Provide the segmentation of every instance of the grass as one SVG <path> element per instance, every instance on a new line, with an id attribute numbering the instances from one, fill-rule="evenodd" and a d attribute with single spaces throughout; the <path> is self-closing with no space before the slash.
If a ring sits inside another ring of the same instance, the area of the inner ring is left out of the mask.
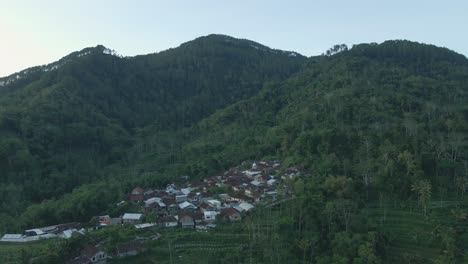
<path id="1" fill-rule="evenodd" d="M 52 240 L 34 241 L 35 242 L 22 243 L 0 242 L 0 259 L 2 264 L 12 264 L 23 263 L 23 256 L 39 256 L 47 254 L 49 246 L 55 242 L 53 238 Z"/>

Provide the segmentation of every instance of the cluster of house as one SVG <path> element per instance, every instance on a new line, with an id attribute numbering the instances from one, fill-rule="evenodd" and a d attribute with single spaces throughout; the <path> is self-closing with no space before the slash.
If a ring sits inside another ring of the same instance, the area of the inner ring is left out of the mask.
<path id="1" fill-rule="evenodd" d="M 58 237 L 67 239 L 71 238 L 72 234 L 76 232 L 80 233 L 84 233 L 84 228 L 83 230 L 80 223 L 72 222 L 74 223 L 68 223 L 56 225 L 25 230 L 22 234 L 5 234 L 0 240 L 0 242 L 29 242 L 44 239 L 54 238 Z"/>
<path id="2" fill-rule="evenodd" d="M 106 225 L 118 223 L 134 224 L 137 229 L 143 225 L 155 225 L 150 223 L 142 224 L 145 214 L 154 213 L 158 218 L 157 224 L 161 227 L 174 227 L 178 226 L 202 229 L 215 227 L 215 220 L 234 221 L 240 221 L 243 214 L 253 209 L 255 204 L 267 200 L 276 200 L 279 194 L 278 186 L 283 184 L 283 179 L 297 177 L 301 171 L 298 167 L 288 168 L 279 176 L 280 163 L 276 161 L 260 161 L 248 165 L 247 169 L 240 169 L 246 167 L 245 163 L 230 169 L 219 175 L 209 177 L 200 182 L 188 182 L 184 184 L 168 184 L 164 190 L 143 189 L 138 186 L 132 190 L 128 199 L 134 204 L 141 204 L 144 213 L 126 213 L 120 218 L 112 218 L 105 216 L 100 216 L 100 225 Z M 291 195 L 286 185 L 282 187 L 282 195 Z M 217 194 L 212 192 L 213 189 L 224 190 L 227 193 Z"/>
<path id="3" fill-rule="evenodd" d="M 107 226 L 127 224 L 132 225 L 137 229 L 143 229 L 155 226 L 164 227 L 183 227 L 201 229 L 206 229 L 216 227 L 216 221 L 228 221 L 233 222 L 240 221 L 244 214 L 254 209 L 256 204 L 267 201 L 276 201 L 279 197 L 288 198 L 292 193 L 283 181 L 294 178 L 301 174 L 301 169 L 297 167 L 291 167 L 280 171 L 281 164 L 277 161 L 259 161 L 252 164 L 243 163 L 239 166 L 230 169 L 221 174 L 206 178 L 201 182 L 189 182 L 185 175 L 186 184 L 168 184 L 164 190 L 152 189 L 145 190 L 139 187 L 134 188 L 129 195 L 130 202 L 136 205 L 141 205 L 141 211 L 134 213 L 126 213 L 119 217 L 112 217 L 105 215 L 97 217 L 97 228 Z M 6 242 L 26 242 L 57 237 L 70 238 L 74 232 L 85 233 L 80 223 L 68 223 L 51 226 L 26 230 L 21 234 L 5 234 L 0 240 Z M 67 262 L 73 264 L 104 263 L 110 258 L 135 255 L 144 250 L 144 244 L 140 241 L 131 241 L 117 246 L 116 251 L 109 254 L 99 245 L 86 247 L 79 256 Z M 149 214 L 157 215 L 157 222 L 148 223 L 144 217 Z M 155 239 L 159 239 L 159 235 Z"/>

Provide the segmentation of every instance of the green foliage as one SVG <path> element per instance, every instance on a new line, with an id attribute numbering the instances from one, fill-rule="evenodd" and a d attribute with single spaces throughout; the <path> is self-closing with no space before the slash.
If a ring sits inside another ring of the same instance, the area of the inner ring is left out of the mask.
<path id="1" fill-rule="evenodd" d="M 62 221 L 88 221 L 92 215 L 104 212 L 119 212 L 115 205 L 134 185 L 159 186 L 179 175 L 188 175 L 195 179 L 214 174 L 243 161 L 268 157 L 284 160 L 284 166 L 301 166 L 308 176 L 291 183 L 298 198 L 279 213 L 273 224 L 256 218 L 246 224 L 252 241 L 248 257 L 258 262 L 377 263 L 388 261 L 423 262 L 427 260 L 450 263 L 462 259 L 466 230 L 462 228 L 452 231 L 457 221 L 448 216 L 438 217 L 430 202 L 465 199 L 468 157 L 468 89 L 468 59 L 449 50 L 407 41 L 388 41 L 381 44 L 361 44 L 349 49 L 338 45 L 326 56 L 306 58 L 271 49 L 247 40 L 237 40 L 226 36 L 210 35 L 157 54 L 125 58 L 102 54 L 103 47 L 89 49 L 91 55 L 69 59 L 59 70 L 33 75 L 19 85 L 4 88 L 0 95 L 0 181 L 2 230 L 50 224 Z M 453 239 L 439 237 L 444 245 L 423 244 L 417 235 L 413 238 L 407 232 L 410 228 L 400 219 L 417 221 L 426 237 L 429 228 L 440 225 Z M 399 222 L 386 222 L 387 210 L 391 210 Z M 418 201 L 426 217 L 418 218 L 421 213 L 412 201 Z M 225 254 L 226 261 L 239 261 L 231 254 Z M 396 203 L 411 205 L 398 212 Z M 379 203 L 377 214 L 367 207 Z M 390 249 L 395 249 L 396 255 L 384 258 Z M 460 201 L 460 211 L 466 210 L 466 204 Z M 267 209 L 258 215 L 269 215 Z"/>

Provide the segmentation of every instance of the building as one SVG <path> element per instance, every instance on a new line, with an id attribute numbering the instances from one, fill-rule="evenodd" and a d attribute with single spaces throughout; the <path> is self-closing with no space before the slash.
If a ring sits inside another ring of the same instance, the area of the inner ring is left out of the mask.
<path id="1" fill-rule="evenodd" d="M 0 241 L 5 242 L 24 242 L 24 236 L 21 234 L 5 234 L 0 240 Z"/>
<path id="2" fill-rule="evenodd" d="M 215 221 L 217 216 L 219 213 L 216 211 L 205 211 L 203 212 L 204 216 L 204 220 L 207 222 L 210 222 Z"/>
<path id="3" fill-rule="evenodd" d="M 105 215 L 103 216 L 98 216 L 98 221 L 99 225 L 103 226 L 107 226 L 110 225 L 110 217 L 109 215 Z"/>
<path id="4" fill-rule="evenodd" d="M 192 228 L 196 227 L 195 226 L 194 218 L 191 215 L 186 213 L 183 213 L 179 215 L 179 224 L 183 227 Z"/>
<path id="5" fill-rule="evenodd" d="M 180 210 L 182 211 L 189 212 L 194 212 L 197 208 L 196 206 L 186 201 L 182 203 L 181 203 L 178 205 Z"/>
<path id="6" fill-rule="evenodd" d="M 130 195 L 130 201 L 135 204 L 142 202 L 144 199 L 144 190 L 142 188 L 138 187 L 137 187 L 133 189 Z"/>
<path id="7" fill-rule="evenodd" d="M 227 208 L 222 210 L 220 215 L 224 220 L 228 220 L 232 222 L 239 221 L 242 219 L 241 216 L 240 212 L 236 210 L 233 208 Z"/>
<path id="8" fill-rule="evenodd" d="M 122 244 L 118 245 L 116 249 L 116 255 L 117 257 L 121 257 L 134 256 L 138 254 L 142 251 L 144 250 L 144 246 L 142 242 L 136 241 L 132 241 Z"/>
<path id="9" fill-rule="evenodd" d="M 187 201 L 188 197 L 188 195 L 186 194 L 179 194 L 175 196 L 175 199 L 177 203 L 179 203 Z"/>
<path id="10" fill-rule="evenodd" d="M 83 263 L 82 261 L 85 261 L 87 258 L 88 262 L 84 262 L 84 263 L 103 264 L 107 263 L 107 255 L 105 251 L 94 246 L 87 246 L 82 250 L 81 255 L 73 260 L 71 261 L 80 261 L 82 262 L 77 262 L 79 263 Z"/>
<path id="11" fill-rule="evenodd" d="M 164 216 L 166 217 L 161 217 L 158 221 L 160 227 L 177 227 L 178 225 L 178 219 L 173 216 Z"/>
<path id="12" fill-rule="evenodd" d="M 142 215 L 144 214 L 126 213 L 125 213 L 122 218 L 122 222 L 125 224 L 136 224 L 140 223 L 144 216 Z"/>

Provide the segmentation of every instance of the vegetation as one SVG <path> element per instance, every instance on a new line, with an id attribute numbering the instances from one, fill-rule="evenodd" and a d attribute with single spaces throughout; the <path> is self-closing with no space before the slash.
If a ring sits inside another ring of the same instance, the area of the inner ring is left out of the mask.
<path id="1" fill-rule="evenodd" d="M 362 44 L 349 48 L 339 44 L 322 56 L 308 58 L 268 48 L 254 42 L 222 36 L 207 36 L 158 54 L 126 58 L 102 54 L 101 47 L 91 50 L 93 54 L 72 60 L 58 70 L 46 73 L 28 84 L 0 94 L 0 150 L 2 231 L 62 221 L 87 220 L 94 214 L 115 211 L 115 203 L 136 184 L 146 186 L 162 184 L 181 175 L 201 178 L 246 160 L 265 158 L 284 159 L 284 166 L 297 165 L 305 169 L 308 175 L 291 184 L 299 197 L 278 208 L 261 209 L 244 221 L 238 233 L 247 236 L 247 248 L 233 238 L 235 246 L 204 255 L 206 263 L 218 263 L 221 255 L 225 263 L 432 263 L 465 263 L 468 249 L 466 184 L 468 180 L 468 89 L 468 59 L 448 49 L 406 41 L 388 41 L 381 44 Z M 140 257 L 143 264 L 151 254 L 167 254 L 167 249 L 155 242 L 154 248 Z M 194 250 L 180 249 L 182 256 L 195 257 Z M 194 240 L 203 241 L 202 235 L 196 235 Z M 238 258 L 239 247 L 245 253 Z"/>

